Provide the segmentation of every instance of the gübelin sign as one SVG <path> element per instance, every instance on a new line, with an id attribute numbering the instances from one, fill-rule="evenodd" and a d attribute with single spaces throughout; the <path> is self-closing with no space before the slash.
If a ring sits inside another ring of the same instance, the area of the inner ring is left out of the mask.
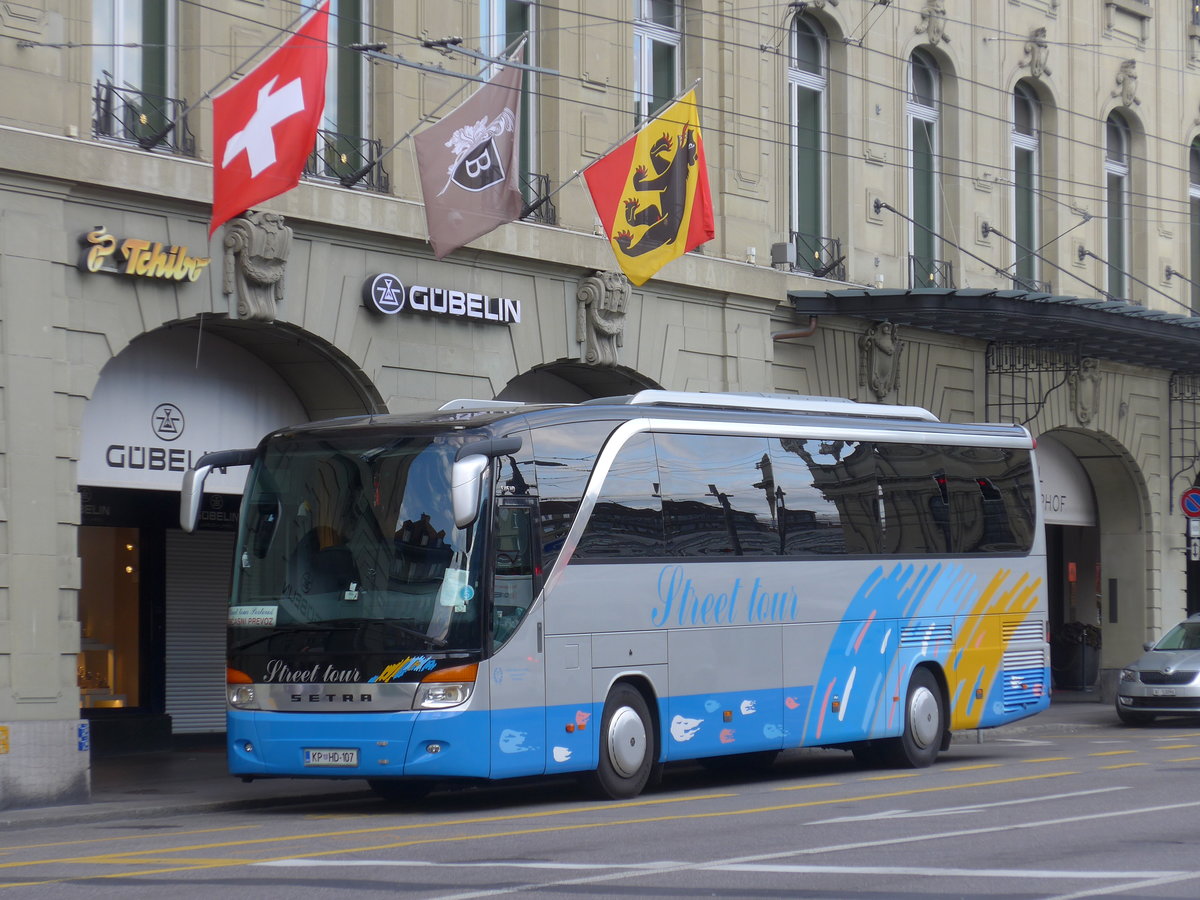
<path id="1" fill-rule="evenodd" d="M 174 281 L 196 282 L 211 262 L 211 258 L 189 256 L 187 246 L 169 245 L 142 238 L 127 238 L 119 242 L 117 238 L 101 226 L 81 236 L 80 241 L 84 248 L 78 267 L 85 273 L 107 273 Z"/>

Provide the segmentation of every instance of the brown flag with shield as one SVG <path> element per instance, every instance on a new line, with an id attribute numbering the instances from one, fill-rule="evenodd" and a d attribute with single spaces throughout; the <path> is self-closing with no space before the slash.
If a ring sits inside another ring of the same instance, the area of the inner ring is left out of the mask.
<path id="1" fill-rule="evenodd" d="M 524 205 L 519 182 L 521 68 L 506 66 L 492 79 L 447 116 L 415 137 L 416 153 L 426 211 L 430 243 L 438 259 L 519 216 Z"/>

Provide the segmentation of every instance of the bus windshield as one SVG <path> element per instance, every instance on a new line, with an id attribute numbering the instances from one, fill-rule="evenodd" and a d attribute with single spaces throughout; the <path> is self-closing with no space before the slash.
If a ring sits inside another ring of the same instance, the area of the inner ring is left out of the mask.
<path id="1" fill-rule="evenodd" d="M 453 519 L 449 482 L 456 446 L 440 438 L 428 436 L 391 437 L 381 443 L 379 431 L 372 434 L 274 439 L 252 471 L 243 508 L 229 620 L 231 664 L 252 674 L 275 658 L 287 657 L 289 667 L 328 662 L 365 676 L 374 665 L 386 666 L 399 655 L 479 650 L 482 640 L 480 555 L 475 545 L 475 526 L 459 529 Z"/>

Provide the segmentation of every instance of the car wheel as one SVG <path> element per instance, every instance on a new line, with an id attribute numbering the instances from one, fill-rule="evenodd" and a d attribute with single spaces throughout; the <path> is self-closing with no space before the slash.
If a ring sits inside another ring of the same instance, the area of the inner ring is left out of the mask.
<path id="1" fill-rule="evenodd" d="M 628 799 L 639 795 L 649 780 L 657 759 L 657 742 L 648 705 L 640 692 L 627 683 L 619 683 L 612 688 L 605 703 L 600 732 L 599 762 L 596 771 L 590 775 L 590 786 L 595 794 L 611 799 Z"/>
<path id="2" fill-rule="evenodd" d="M 893 766 L 904 768 L 921 768 L 929 766 L 935 761 L 941 746 L 945 729 L 945 715 L 941 690 L 935 678 L 926 667 L 915 669 L 909 683 L 903 712 L 904 724 L 901 736 L 892 740 L 886 760 Z"/>
<path id="3" fill-rule="evenodd" d="M 1130 726 L 1145 725 L 1151 723 L 1155 717 L 1153 713 L 1130 710 L 1121 706 L 1119 701 L 1115 707 L 1118 718 L 1122 723 Z"/>

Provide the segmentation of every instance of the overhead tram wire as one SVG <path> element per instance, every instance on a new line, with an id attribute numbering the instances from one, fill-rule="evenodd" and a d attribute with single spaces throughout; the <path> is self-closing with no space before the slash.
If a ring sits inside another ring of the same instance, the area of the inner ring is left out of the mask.
<path id="1" fill-rule="evenodd" d="M 908 91 L 893 84 L 887 84 L 869 81 L 854 72 L 846 72 L 839 70 L 829 70 L 843 77 L 856 79 L 873 86 L 899 93 Z M 1145 204 L 1137 208 L 1172 217 L 1171 222 L 1185 222 L 1185 210 L 1182 205 L 1179 210 L 1169 210 Z M 758 124 L 776 124 L 777 120 L 765 117 L 754 116 L 736 111 L 723 111 L 722 116 L 752 121 Z M 181 2 L 257 24 L 256 20 L 218 9 L 198 0 L 181 0 Z M 970 109 L 950 106 L 958 113 L 977 117 L 984 116 L 1005 125 L 1008 120 L 997 116 L 990 116 L 977 109 Z M 625 24 L 626 20 L 618 19 L 587 12 L 577 12 L 576 15 L 586 18 L 600 18 L 605 26 L 613 24 Z M 714 16 L 752 25 L 760 25 L 760 23 L 721 13 L 696 13 L 697 15 Z M 1099 152 L 1098 145 L 1080 141 L 1077 139 L 1058 136 L 1058 140 L 1063 141 L 1069 145 L 1080 144 Z M 961 83 L 998 90 L 994 85 L 961 78 L 961 76 L 954 76 Z M 399 36 L 411 40 L 416 45 L 422 43 L 424 39 L 406 35 L 401 32 L 383 29 L 384 33 Z M 974 161 L 939 154 L 938 159 L 943 162 L 957 162 L 965 165 Z M 441 67 L 426 67 L 432 74 L 444 74 L 454 76 L 459 74 Z M 751 134 L 749 138 L 787 147 L 787 142 L 774 140 Z M 577 102 L 574 98 L 556 97 L 540 90 L 534 94 L 568 102 Z M 606 110 L 612 112 L 625 112 L 624 108 L 606 107 L 602 104 L 591 103 L 593 108 Z M 1156 163 L 1158 168 L 1172 170 L 1180 173 L 1184 172 L 1184 167 Z M 1136 197 L 1160 199 L 1156 196 L 1143 192 L 1133 192 L 1132 196 Z M 710 126 L 706 130 L 712 133 L 730 134 L 728 131 Z M 882 54 L 888 58 L 899 63 L 907 64 L 907 61 L 890 54 Z M 754 47 L 733 43 L 732 45 L 761 52 L 761 45 Z M 1089 123 L 1099 126 L 1101 121 L 1092 117 L 1083 116 Z M 1099 203 L 1101 198 L 1093 196 L 1079 199 Z M 1056 108 L 1058 112 L 1081 116 L 1073 111 L 1060 108 Z M 837 156 L 843 158 L 852 158 L 850 154 L 839 154 L 829 151 L 831 156 Z M 285 3 L 302 8 L 301 4 L 292 0 L 284 0 Z M 582 83 L 582 79 L 560 75 L 559 77 Z M 573 28 L 589 26 L 560 26 L 558 30 L 569 30 Z M 883 52 L 864 47 L 863 51 L 878 54 Z M 1024 40 L 1026 36 L 1012 35 L 1013 40 Z M 405 62 L 415 68 L 421 68 L 423 64 Z M 628 89 L 608 86 L 613 89 L 633 93 Z M 856 140 L 846 135 L 837 135 L 845 140 Z M 1182 150 L 1184 145 L 1174 142 L 1169 142 Z M 189 110 L 204 100 L 203 95 Z M 1135 157 L 1138 161 L 1145 162 L 1149 161 L 1141 157 Z M 1091 186 L 1078 183 L 1079 187 Z M 1063 183 L 1074 184 L 1060 179 Z M 833 132 L 826 132 L 832 136 Z M 964 175 L 955 177 L 969 177 Z M 382 29 L 372 28 L 377 31 Z M 726 40 L 725 44 L 731 44 Z M 1157 138 L 1163 141 L 1167 139 Z"/>
<path id="2" fill-rule="evenodd" d="M 1105 267 L 1116 270 L 1124 276 L 1150 290 L 1164 297 L 1187 310 L 1190 316 L 1191 308 L 1177 299 L 1124 270 L 1119 268 L 1082 246 L 1077 249 L 1078 257 L 1081 262 L 1086 258 L 1091 258 L 1099 262 Z"/>
<path id="3" fill-rule="evenodd" d="M 877 199 L 874 203 L 876 215 L 881 210 L 885 209 L 900 217 L 912 225 L 931 235 L 940 241 L 953 247 L 960 252 L 993 270 L 996 274 L 1014 281 L 1015 285 L 1020 277 L 999 267 L 977 255 L 925 225 L 916 221 L 885 202 Z M 1113 299 L 1109 294 L 1076 275 L 1078 280 L 1100 295 Z"/>

